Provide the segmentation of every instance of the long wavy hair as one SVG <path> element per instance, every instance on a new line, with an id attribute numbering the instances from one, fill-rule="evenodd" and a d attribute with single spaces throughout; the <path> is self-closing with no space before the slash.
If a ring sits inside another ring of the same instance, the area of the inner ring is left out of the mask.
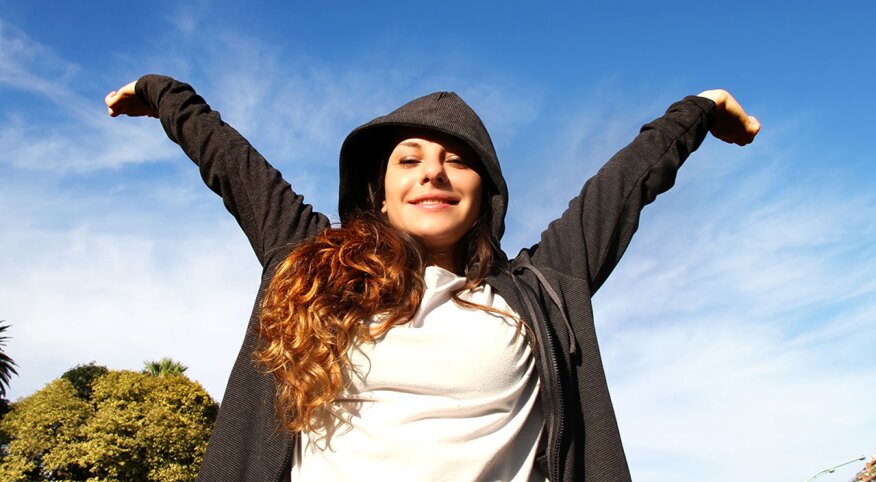
<path id="1" fill-rule="evenodd" d="M 260 342 L 255 354 L 256 361 L 276 379 L 276 408 L 282 425 L 291 432 L 330 433 L 339 415 L 332 406 L 347 382 L 346 371 L 352 369 L 348 352 L 356 341 L 374 342 L 394 327 L 410 321 L 417 311 L 425 290 L 423 274 L 429 259 L 421 245 L 409 235 L 391 224 L 379 210 L 383 200 L 384 166 L 368 187 L 368 208 L 350 215 L 340 226 L 328 228 L 314 238 L 297 246 L 279 266 L 263 298 L 259 326 Z M 506 317 L 510 314 L 462 299 L 463 292 L 478 288 L 501 257 L 497 241 L 491 233 L 492 213 L 488 203 L 490 184 L 485 181 L 480 217 L 456 247 L 457 273 L 465 273 L 467 282 L 450 296 L 460 306 L 486 310 Z"/>

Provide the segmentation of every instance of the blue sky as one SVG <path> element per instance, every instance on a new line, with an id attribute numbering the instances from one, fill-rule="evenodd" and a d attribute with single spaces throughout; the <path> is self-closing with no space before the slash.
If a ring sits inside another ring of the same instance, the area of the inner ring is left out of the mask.
<path id="1" fill-rule="evenodd" d="M 109 119 L 102 102 L 104 94 L 145 73 L 166 73 L 191 83 L 322 211 L 335 215 L 337 192 L 337 152 L 350 129 L 417 96 L 436 90 L 455 90 L 480 113 L 493 136 L 512 192 L 504 249 L 511 254 L 531 242 L 605 160 L 676 99 L 711 88 L 728 88 L 765 127 L 755 144 L 743 149 L 709 139 L 684 167 L 674 188 L 646 209 L 640 230 L 623 261 L 594 300 L 603 356 L 634 480 L 804 480 L 817 471 L 876 450 L 876 322 L 876 204 L 872 114 L 875 110 L 873 2 L 737 2 L 721 8 L 704 2 L 498 3 L 351 3 L 324 10 L 303 2 L 156 2 L 128 7 L 111 2 L 41 4 L 0 0 L 0 253 L 0 318 L 12 323 L 7 351 L 20 365 L 10 391 L 12 399 L 28 395 L 70 367 L 93 360 L 115 369 L 140 369 L 144 360 L 170 356 L 190 366 L 189 374 L 220 399 L 258 286 L 260 268 L 232 219 L 153 119 Z M 856 466 L 818 480 L 848 480 Z"/>

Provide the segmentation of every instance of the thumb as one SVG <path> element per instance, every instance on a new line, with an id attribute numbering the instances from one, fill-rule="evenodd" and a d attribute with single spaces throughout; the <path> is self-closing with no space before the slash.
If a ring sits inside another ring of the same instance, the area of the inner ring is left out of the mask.
<path id="1" fill-rule="evenodd" d="M 116 117 L 120 114 L 115 111 L 114 106 L 118 98 L 118 92 L 114 90 L 108 93 L 105 97 L 105 103 L 107 106 L 107 110 L 108 114 L 112 117 Z"/>
<path id="2" fill-rule="evenodd" d="M 752 116 L 748 116 L 747 130 L 753 136 L 758 134 L 761 128 L 761 123 L 756 117 Z"/>
<path id="3" fill-rule="evenodd" d="M 752 127 L 760 128 L 760 121 L 754 116 L 749 115 L 748 117 L 749 123 Z"/>
<path id="4" fill-rule="evenodd" d="M 105 96 L 105 103 L 109 106 L 115 99 L 116 94 L 117 96 L 117 91 L 114 90 L 110 92 Z"/>

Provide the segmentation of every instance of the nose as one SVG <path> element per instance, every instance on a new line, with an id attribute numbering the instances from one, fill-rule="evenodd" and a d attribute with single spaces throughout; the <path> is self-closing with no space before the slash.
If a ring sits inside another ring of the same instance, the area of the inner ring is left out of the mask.
<path id="1" fill-rule="evenodd" d="M 423 167 L 422 171 L 421 184 L 431 183 L 434 184 L 443 184 L 447 182 L 447 177 L 443 162 L 436 157 L 427 159 L 421 164 Z"/>

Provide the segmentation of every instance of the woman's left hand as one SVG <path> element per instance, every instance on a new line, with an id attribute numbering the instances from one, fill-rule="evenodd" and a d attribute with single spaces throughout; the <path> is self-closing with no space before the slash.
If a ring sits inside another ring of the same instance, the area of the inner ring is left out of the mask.
<path id="1" fill-rule="evenodd" d="M 106 95 L 105 100 L 109 116 L 116 117 L 123 114 L 133 117 L 146 116 L 155 118 L 159 117 L 158 111 L 145 104 L 136 94 L 135 87 L 137 81 L 132 81 L 116 91 L 112 91 Z"/>
<path id="2" fill-rule="evenodd" d="M 723 141 L 743 146 L 752 142 L 761 128 L 760 122 L 753 116 L 747 115 L 741 106 L 728 91 L 720 89 L 703 91 L 698 96 L 707 98 L 715 102 L 717 108 L 715 121 L 710 131 L 715 137 Z"/>

